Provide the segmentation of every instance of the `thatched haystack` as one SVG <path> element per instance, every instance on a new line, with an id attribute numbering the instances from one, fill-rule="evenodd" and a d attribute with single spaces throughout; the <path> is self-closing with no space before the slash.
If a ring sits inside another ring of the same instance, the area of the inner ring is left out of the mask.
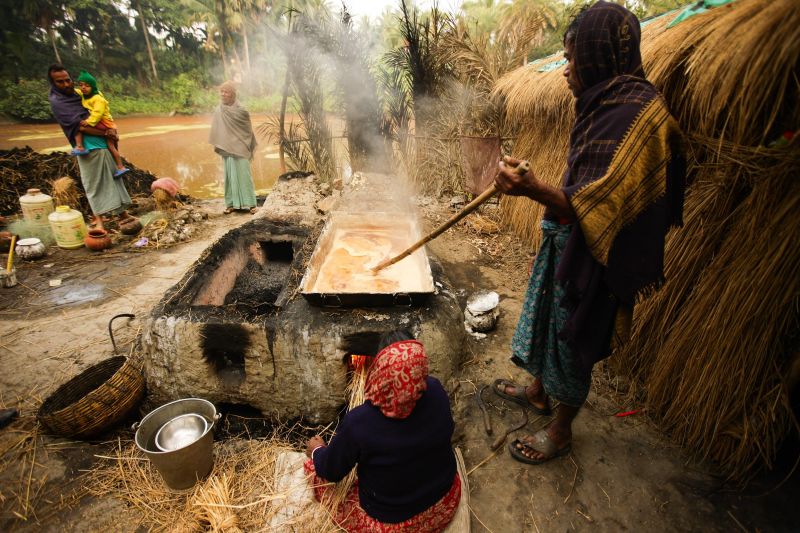
<path id="1" fill-rule="evenodd" d="M 800 247 L 796 246 L 800 229 L 800 142 L 781 148 L 765 147 L 784 131 L 800 129 L 800 4 L 795 0 L 739 0 L 666 29 L 673 15 L 663 17 L 643 27 L 643 58 L 648 78 L 662 91 L 687 136 L 693 181 L 687 193 L 684 227 L 668 235 L 664 285 L 638 302 L 632 341 L 610 360 L 619 373 L 627 374 L 644 389 L 646 412 L 679 443 L 718 464 L 731 479 L 744 480 L 762 466 L 769 466 L 786 435 L 798 424 L 789 402 L 789 369 L 798 354 L 797 341 L 800 322 Z M 500 80 L 494 92 L 504 98 L 506 115 L 519 133 L 514 155 L 530 159 L 538 177 L 554 185 L 560 184 L 574 111 L 572 98 L 563 79 L 563 67 L 543 74 L 540 62 L 518 69 Z M 503 204 L 504 221 L 536 245 L 542 211 L 531 201 L 505 198 Z"/>

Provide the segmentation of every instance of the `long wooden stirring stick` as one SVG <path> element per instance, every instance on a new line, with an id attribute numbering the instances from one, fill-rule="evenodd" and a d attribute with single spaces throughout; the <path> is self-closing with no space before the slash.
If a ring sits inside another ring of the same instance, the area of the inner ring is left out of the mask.
<path id="1" fill-rule="evenodd" d="M 401 253 L 394 257 L 384 261 L 369 270 L 374 274 L 383 269 L 398 262 L 407 257 L 424 245 L 437 237 L 473 211 L 500 191 L 493 182 L 490 187 L 467 205 L 460 211 L 444 223 Z M 526 161 L 522 161 L 513 171 L 519 175 L 523 175 L 530 170 L 530 164 Z"/>

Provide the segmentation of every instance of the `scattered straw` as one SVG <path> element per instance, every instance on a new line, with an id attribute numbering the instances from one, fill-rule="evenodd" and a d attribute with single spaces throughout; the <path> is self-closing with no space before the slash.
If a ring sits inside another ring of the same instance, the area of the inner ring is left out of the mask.
<path id="1" fill-rule="evenodd" d="M 96 496 L 112 496 L 141 511 L 144 526 L 156 531 L 184 532 L 217 531 L 231 532 L 248 531 L 285 531 L 288 524 L 278 519 L 280 508 L 296 488 L 280 486 L 276 472 L 276 464 L 281 453 L 292 451 L 293 447 L 286 438 L 276 434 L 265 440 L 229 440 L 215 444 L 215 464 L 210 476 L 187 492 L 172 492 L 164 485 L 160 476 L 149 461 L 139 461 L 143 456 L 132 442 L 118 442 L 113 452 L 97 457 L 103 460 L 88 475 L 86 490 Z M 340 531 L 315 501 L 295 513 L 291 521 L 291 530 L 329 532 Z M 269 524 L 281 524 L 277 528 Z"/>

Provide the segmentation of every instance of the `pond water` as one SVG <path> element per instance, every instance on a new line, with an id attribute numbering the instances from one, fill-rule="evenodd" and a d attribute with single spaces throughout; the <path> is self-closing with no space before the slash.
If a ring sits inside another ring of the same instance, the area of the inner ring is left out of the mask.
<path id="1" fill-rule="evenodd" d="M 159 177 L 172 177 L 182 185 L 182 192 L 198 198 L 217 198 L 223 196 L 223 173 L 221 159 L 207 142 L 210 128 L 211 115 L 160 117 L 125 117 L 116 119 L 120 136 L 120 151 L 127 160 Z M 57 150 L 66 151 L 70 148 L 59 126 L 55 124 L 0 124 L 0 149 L 29 146 L 37 151 L 48 152 Z M 259 142 L 252 164 L 253 175 L 257 194 L 267 194 L 280 174 L 280 166 L 277 146 L 267 142 L 257 134 Z M 270 116 L 261 114 L 252 114 L 254 130 Z M 293 118 L 287 116 L 287 122 Z"/>

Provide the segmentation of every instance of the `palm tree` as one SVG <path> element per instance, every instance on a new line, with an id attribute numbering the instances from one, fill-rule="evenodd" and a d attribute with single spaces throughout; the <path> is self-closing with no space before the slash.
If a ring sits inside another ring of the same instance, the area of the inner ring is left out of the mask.
<path id="1" fill-rule="evenodd" d="M 465 0 L 461 6 L 461 10 L 465 18 L 467 23 L 470 27 L 474 26 L 477 32 L 485 33 L 491 35 L 497 31 L 499 19 L 502 7 L 501 2 L 497 0 Z"/>
<path id="2" fill-rule="evenodd" d="M 154 83 L 158 84 L 158 72 L 150 41 L 148 28 L 141 0 L 133 0 L 135 10 L 138 12 L 144 38 L 153 76 Z"/>
<path id="3" fill-rule="evenodd" d="M 519 42 L 520 46 L 531 48 L 537 43 L 541 42 L 547 32 L 555 30 L 558 26 L 558 11 L 551 0 L 513 0 L 512 2 L 503 6 L 499 21 L 499 33 L 501 40 L 515 40 L 516 36 L 524 35 L 529 39 L 526 43 Z M 523 66 L 527 60 L 527 53 L 522 58 Z"/>
<path id="4" fill-rule="evenodd" d="M 61 64 L 61 57 L 56 43 L 54 23 L 62 18 L 62 14 L 65 10 L 64 1 L 40 0 L 22 0 L 19 5 L 24 16 L 36 26 L 44 30 L 47 34 L 51 43 L 56 61 Z"/>
<path id="5" fill-rule="evenodd" d="M 232 43 L 231 20 L 235 16 L 241 0 L 182 0 L 183 4 L 191 9 L 193 13 L 190 18 L 190 22 L 197 22 L 207 25 L 207 47 L 216 48 L 213 40 L 215 33 L 219 34 L 218 48 L 222 60 L 225 77 L 230 79 L 230 70 L 228 58 L 228 49 Z M 233 47 L 234 56 L 239 55 Z"/>

